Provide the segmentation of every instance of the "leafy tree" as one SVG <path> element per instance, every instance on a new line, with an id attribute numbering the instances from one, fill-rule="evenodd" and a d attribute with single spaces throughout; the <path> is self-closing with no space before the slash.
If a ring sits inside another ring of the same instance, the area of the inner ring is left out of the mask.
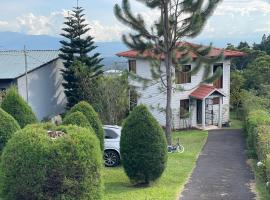
<path id="1" fill-rule="evenodd" d="M 249 89 L 253 89 L 258 90 L 260 89 L 262 85 L 270 85 L 270 78 L 269 80 L 270 74 L 270 56 L 266 55 L 268 56 L 265 56 L 259 57 L 249 64 L 244 72 L 244 76 L 246 80 L 245 86 Z"/>
<path id="2" fill-rule="evenodd" d="M 245 79 L 242 72 L 238 71 L 232 71 L 231 74 L 231 93 L 230 98 L 231 104 L 238 112 L 239 108 L 241 102 L 242 96 L 241 97 L 243 86 L 244 88 Z"/>
<path id="3" fill-rule="evenodd" d="M 12 116 L 19 124 L 21 128 L 25 127 L 26 125 L 31 124 L 38 122 L 38 121 L 32 109 L 24 100 L 19 94 L 16 87 L 11 87 L 7 92 L 4 99 L 3 100 L 1 106 L 3 110 L 4 110 Z"/>
<path id="4" fill-rule="evenodd" d="M 162 174 L 166 167 L 167 157 L 167 145 L 165 136 L 162 129 L 156 120 L 144 105 L 140 105 L 133 110 L 124 123 L 121 136 L 120 147 L 123 164 L 124 169 L 131 182 L 137 185 L 142 184 L 148 184 L 153 181 L 159 178 Z"/>
<path id="5" fill-rule="evenodd" d="M 59 41 L 62 44 L 60 57 L 64 60 L 64 64 L 65 68 L 63 71 L 63 77 L 65 81 L 63 84 L 68 101 L 68 107 L 71 107 L 83 99 L 81 97 L 80 85 L 74 73 L 74 69 L 72 66 L 74 61 L 78 60 L 87 66 L 88 70 L 91 74 L 90 78 L 99 76 L 102 72 L 102 66 L 100 63 L 102 60 L 99 53 L 95 53 L 91 56 L 88 54 L 92 53 L 96 46 L 94 46 L 94 38 L 86 34 L 91 30 L 85 22 L 83 11 L 85 11 L 80 7 L 75 7 L 66 19 L 67 21 L 63 23 L 67 26 L 61 30 L 65 32 L 61 34 L 66 40 Z"/>
<path id="6" fill-rule="evenodd" d="M 212 48 L 193 45 L 180 45 L 184 43 L 179 43 L 184 39 L 193 38 L 200 34 L 208 19 L 220 1 L 221 0 L 211 0 L 207 1 L 201 0 L 196 1 L 184 0 L 137 0 L 150 9 L 158 9 L 160 14 L 159 17 L 150 28 L 148 27 L 142 16 L 139 13 L 136 17 L 131 11 L 129 0 L 122 0 L 122 7 L 118 5 L 115 5 L 114 11 L 117 18 L 124 24 L 132 28 L 133 32 L 128 35 L 124 35 L 123 38 L 124 43 L 139 53 L 143 53 L 147 52 L 148 58 L 153 65 L 151 72 L 152 72 L 152 80 L 144 80 L 144 85 L 147 85 L 146 82 L 152 84 L 158 80 L 163 83 L 161 91 L 166 94 L 167 98 L 166 109 L 166 134 L 169 145 L 173 144 L 171 135 L 172 129 L 172 110 L 171 105 L 173 84 L 174 82 L 173 73 L 176 67 L 179 71 L 184 70 L 183 66 L 191 61 L 190 53 L 192 52 L 198 56 L 195 67 L 191 73 L 196 73 L 203 65 L 205 70 L 205 82 L 211 82 L 221 73 L 221 69 L 216 71 L 215 77 L 210 77 L 210 64 L 220 59 L 220 57 L 211 58 L 208 56 Z M 163 62 L 164 57 L 165 71 L 160 67 Z M 176 56 L 179 52 L 182 56 L 180 58 Z"/>
<path id="7" fill-rule="evenodd" d="M 266 52 L 258 50 L 256 50 L 249 48 L 245 47 L 241 49 L 236 49 L 234 50 L 239 50 L 246 53 L 246 55 L 242 57 L 232 59 L 231 63 L 232 69 L 233 70 L 245 70 L 248 64 L 254 61 L 256 58 L 261 57 L 267 55 Z M 239 45 L 240 47 L 240 44 Z"/>
<path id="8" fill-rule="evenodd" d="M 93 98 L 93 104 L 92 104 L 95 109 L 99 114 L 104 124 L 121 124 L 122 120 L 126 117 L 129 109 L 129 90 L 127 73 L 123 73 L 122 75 L 111 75 L 105 76 L 99 79 L 97 86 L 94 90 L 95 95 Z"/>
<path id="9" fill-rule="evenodd" d="M 267 36 L 264 34 L 262 38 L 262 40 L 260 44 L 254 44 L 254 50 L 258 50 L 266 52 L 269 56 L 270 54 L 270 35 L 268 36 Z"/>
<path id="10" fill-rule="evenodd" d="M 243 42 L 241 41 L 237 47 L 237 49 L 244 49 L 245 48 L 250 49 L 251 48 L 249 44 L 247 42 Z"/>

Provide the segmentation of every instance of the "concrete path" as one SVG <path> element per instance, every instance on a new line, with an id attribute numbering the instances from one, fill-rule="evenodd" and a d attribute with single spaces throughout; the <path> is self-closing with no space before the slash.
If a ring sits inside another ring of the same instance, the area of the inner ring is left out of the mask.
<path id="1" fill-rule="evenodd" d="M 244 151 L 245 145 L 243 134 L 240 130 L 215 130 L 213 131 L 209 131 L 209 136 L 206 144 L 197 162 L 197 165 L 189 182 L 185 186 L 185 188 L 181 195 L 180 200 L 251 200 L 255 199 L 255 194 L 251 192 L 250 186 L 253 181 L 254 177 L 247 164 L 246 165 L 247 158 Z"/>

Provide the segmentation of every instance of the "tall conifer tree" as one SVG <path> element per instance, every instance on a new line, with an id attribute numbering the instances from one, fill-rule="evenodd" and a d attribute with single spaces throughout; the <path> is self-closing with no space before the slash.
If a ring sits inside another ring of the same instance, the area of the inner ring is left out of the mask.
<path id="1" fill-rule="evenodd" d="M 149 27 L 141 15 L 134 15 L 131 10 L 129 0 L 122 0 L 122 6 L 115 5 L 114 10 L 116 17 L 124 24 L 133 29 L 133 32 L 128 35 L 123 35 L 123 41 L 131 48 L 141 53 L 147 52 L 148 58 L 152 64 L 152 79 L 150 80 L 137 76 L 136 78 L 143 81 L 145 86 L 153 84 L 153 81 L 161 80 L 163 87 L 162 92 L 166 93 L 167 98 L 166 109 L 166 135 L 169 146 L 172 144 L 172 139 L 171 135 L 172 129 L 172 111 L 171 107 L 172 91 L 174 87 L 174 75 L 175 68 L 180 71 L 184 71 L 183 66 L 191 62 L 192 60 L 191 53 L 197 55 L 196 65 L 190 73 L 197 73 L 200 68 L 204 66 L 204 82 L 211 82 L 221 74 L 221 68 L 213 75 L 211 73 L 211 64 L 221 59 L 221 56 L 212 57 L 208 56 L 211 50 L 211 45 L 207 47 L 192 45 L 179 45 L 184 39 L 193 38 L 199 35 L 207 21 L 218 4 L 222 0 L 136 0 L 142 3 L 147 7 L 154 10 L 158 10 L 160 14 L 158 19 Z M 164 63 L 166 70 L 164 71 L 161 70 L 162 63 Z M 181 58 L 175 56 L 181 54 Z"/>
<path id="2" fill-rule="evenodd" d="M 66 18 L 66 21 L 63 23 L 67 26 L 61 30 L 65 32 L 60 35 L 66 39 L 59 42 L 63 45 L 60 49 L 61 52 L 60 57 L 64 60 L 64 64 L 65 68 L 63 71 L 63 77 L 65 81 L 63 85 L 65 89 L 65 93 L 67 97 L 68 103 L 67 107 L 71 107 L 83 99 L 82 98 L 79 81 L 76 76 L 74 68 L 77 65 L 74 65 L 74 61 L 79 61 L 85 65 L 89 69 L 87 71 L 91 74 L 90 78 L 96 77 L 103 73 L 102 68 L 101 62 L 102 60 L 99 53 L 90 54 L 96 47 L 94 44 L 94 38 L 87 34 L 90 29 L 85 22 L 84 13 L 83 15 L 84 8 L 77 6 L 72 10 Z"/>

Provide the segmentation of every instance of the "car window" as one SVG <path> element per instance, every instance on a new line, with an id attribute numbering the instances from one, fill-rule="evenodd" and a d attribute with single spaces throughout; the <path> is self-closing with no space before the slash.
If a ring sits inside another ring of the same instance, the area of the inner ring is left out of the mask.
<path id="1" fill-rule="evenodd" d="M 118 138 L 118 134 L 113 131 L 114 130 L 109 129 L 105 129 L 105 139 L 114 139 Z"/>

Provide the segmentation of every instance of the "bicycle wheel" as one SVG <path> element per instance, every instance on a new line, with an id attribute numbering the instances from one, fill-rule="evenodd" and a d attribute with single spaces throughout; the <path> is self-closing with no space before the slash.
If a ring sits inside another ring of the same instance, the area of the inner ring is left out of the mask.
<path id="1" fill-rule="evenodd" d="M 179 145 L 178 150 L 177 148 L 178 152 L 179 153 L 183 153 L 184 151 L 184 146 L 183 145 Z"/>

